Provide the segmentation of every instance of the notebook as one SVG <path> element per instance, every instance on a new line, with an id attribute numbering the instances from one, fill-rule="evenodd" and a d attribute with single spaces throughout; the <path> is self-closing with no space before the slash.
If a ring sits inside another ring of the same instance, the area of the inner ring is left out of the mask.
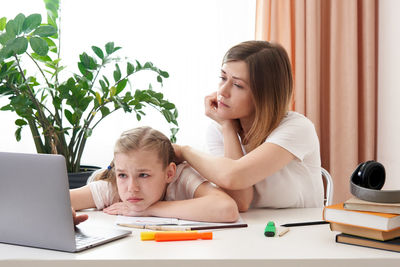
<path id="1" fill-rule="evenodd" d="M 86 222 L 81 223 L 77 228 L 73 223 L 65 158 L 61 155 L 39 154 L 31 154 L 0 152 L 0 242 L 5 243 L 71 252 L 77 252 L 130 235 L 131 231 L 116 229 L 97 229 L 90 225 L 85 226 Z"/>

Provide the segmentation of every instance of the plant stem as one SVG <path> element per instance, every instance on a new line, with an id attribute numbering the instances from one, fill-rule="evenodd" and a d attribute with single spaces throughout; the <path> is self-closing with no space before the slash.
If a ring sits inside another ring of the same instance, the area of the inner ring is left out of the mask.
<path id="1" fill-rule="evenodd" d="M 50 139 L 46 138 L 46 136 L 44 133 L 45 143 L 45 151 L 50 151 L 49 147 L 46 146 L 46 142 L 50 144 L 51 146 L 52 142 L 51 139 L 54 135 L 54 131 L 53 127 L 49 124 L 39 102 L 38 102 L 33 94 L 33 91 L 29 85 L 20 65 L 19 58 L 15 55 L 13 56 L 16 58 L 17 66 L 22 77 L 25 83 L 26 83 L 28 96 L 31 100 L 35 106 L 38 112 L 38 116 L 37 118 L 39 122 L 43 128 L 43 132 L 48 131 L 49 133 Z"/>
<path id="2" fill-rule="evenodd" d="M 40 72 L 45 80 L 47 84 L 48 87 L 51 88 L 51 85 L 48 80 L 43 71 L 39 65 L 36 61 L 29 53 L 25 52 L 31 59 L 37 67 Z"/>

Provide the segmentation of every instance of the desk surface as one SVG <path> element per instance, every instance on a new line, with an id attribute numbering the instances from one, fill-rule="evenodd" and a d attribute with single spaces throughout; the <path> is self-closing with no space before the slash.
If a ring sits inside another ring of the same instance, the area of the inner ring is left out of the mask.
<path id="1" fill-rule="evenodd" d="M 128 237 L 94 248 L 78 253 L 69 253 L 33 248 L 4 244 L 0 244 L 0 266 L 53 266 L 57 263 L 57 266 L 108 266 L 112 264 L 119 266 L 132 266 L 136 264 L 142 266 L 208 266 L 270 266 L 336 266 L 340 265 L 357 266 L 400 266 L 400 253 L 386 251 L 335 243 L 335 232 L 331 232 L 328 225 L 320 225 L 297 227 L 292 227 L 288 233 L 282 237 L 267 238 L 263 234 L 266 223 L 270 220 L 275 221 L 276 225 L 293 222 L 321 220 L 322 209 L 282 209 L 278 210 L 262 209 L 255 209 L 242 214 L 242 218 L 248 223 L 248 228 L 222 229 L 214 231 L 213 240 L 205 240 L 166 242 L 140 241 L 140 229 L 132 229 L 132 235 Z M 91 224 L 104 227 L 117 227 L 114 223 L 116 217 L 96 211 L 89 211 L 89 220 L 84 224 Z"/>

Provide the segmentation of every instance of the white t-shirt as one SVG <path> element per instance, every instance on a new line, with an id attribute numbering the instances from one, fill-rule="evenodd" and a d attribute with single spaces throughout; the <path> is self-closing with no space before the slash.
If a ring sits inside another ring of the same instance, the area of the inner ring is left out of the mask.
<path id="1" fill-rule="evenodd" d="M 304 116 L 296 112 L 289 111 L 277 128 L 272 131 L 264 142 L 273 143 L 280 146 L 293 154 L 296 158 L 280 170 L 254 185 L 254 196 L 251 207 L 286 208 L 303 207 L 323 207 L 323 185 L 321 173 L 321 164 L 320 157 L 319 140 L 312 122 Z M 207 136 L 207 147 L 210 153 L 219 156 L 224 156 L 224 150 L 223 137 L 220 125 L 214 122 L 208 127 Z M 246 154 L 244 147 L 242 145 L 242 150 Z"/>
<path id="2" fill-rule="evenodd" d="M 203 177 L 202 177 L 192 168 L 186 163 L 178 164 L 175 176 L 173 180 L 167 187 L 166 193 L 164 199 L 164 200 L 168 201 L 179 200 L 192 199 L 194 196 L 194 194 L 199 185 L 206 181 Z M 111 183 L 103 180 L 97 180 L 99 181 L 90 182 L 89 185 L 97 210 L 101 210 L 106 207 L 109 206 L 118 200 L 118 197 L 116 197 L 118 193 L 113 190 Z M 98 171 L 92 174 L 93 177 Z"/>

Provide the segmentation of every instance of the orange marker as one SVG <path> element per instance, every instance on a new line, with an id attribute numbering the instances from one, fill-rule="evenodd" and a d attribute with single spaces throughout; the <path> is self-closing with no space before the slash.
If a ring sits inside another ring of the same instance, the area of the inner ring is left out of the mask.
<path id="1" fill-rule="evenodd" d="M 186 240 L 207 239 L 212 239 L 212 232 L 159 232 L 155 233 L 155 241 L 180 241 Z"/>
<path id="2" fill-rule="evenodd" d="M 156 233 L 161 233 L 163 232 L 148 231 L 144 231 L 140 233 L 140 236 L 142 241 L 155 240 L 155 237 Z M 168 233 L 185 233 L 185 231 L 168 231 Z M 197 231 L 189 231 L 192 232 L 197 233 Z"/>

